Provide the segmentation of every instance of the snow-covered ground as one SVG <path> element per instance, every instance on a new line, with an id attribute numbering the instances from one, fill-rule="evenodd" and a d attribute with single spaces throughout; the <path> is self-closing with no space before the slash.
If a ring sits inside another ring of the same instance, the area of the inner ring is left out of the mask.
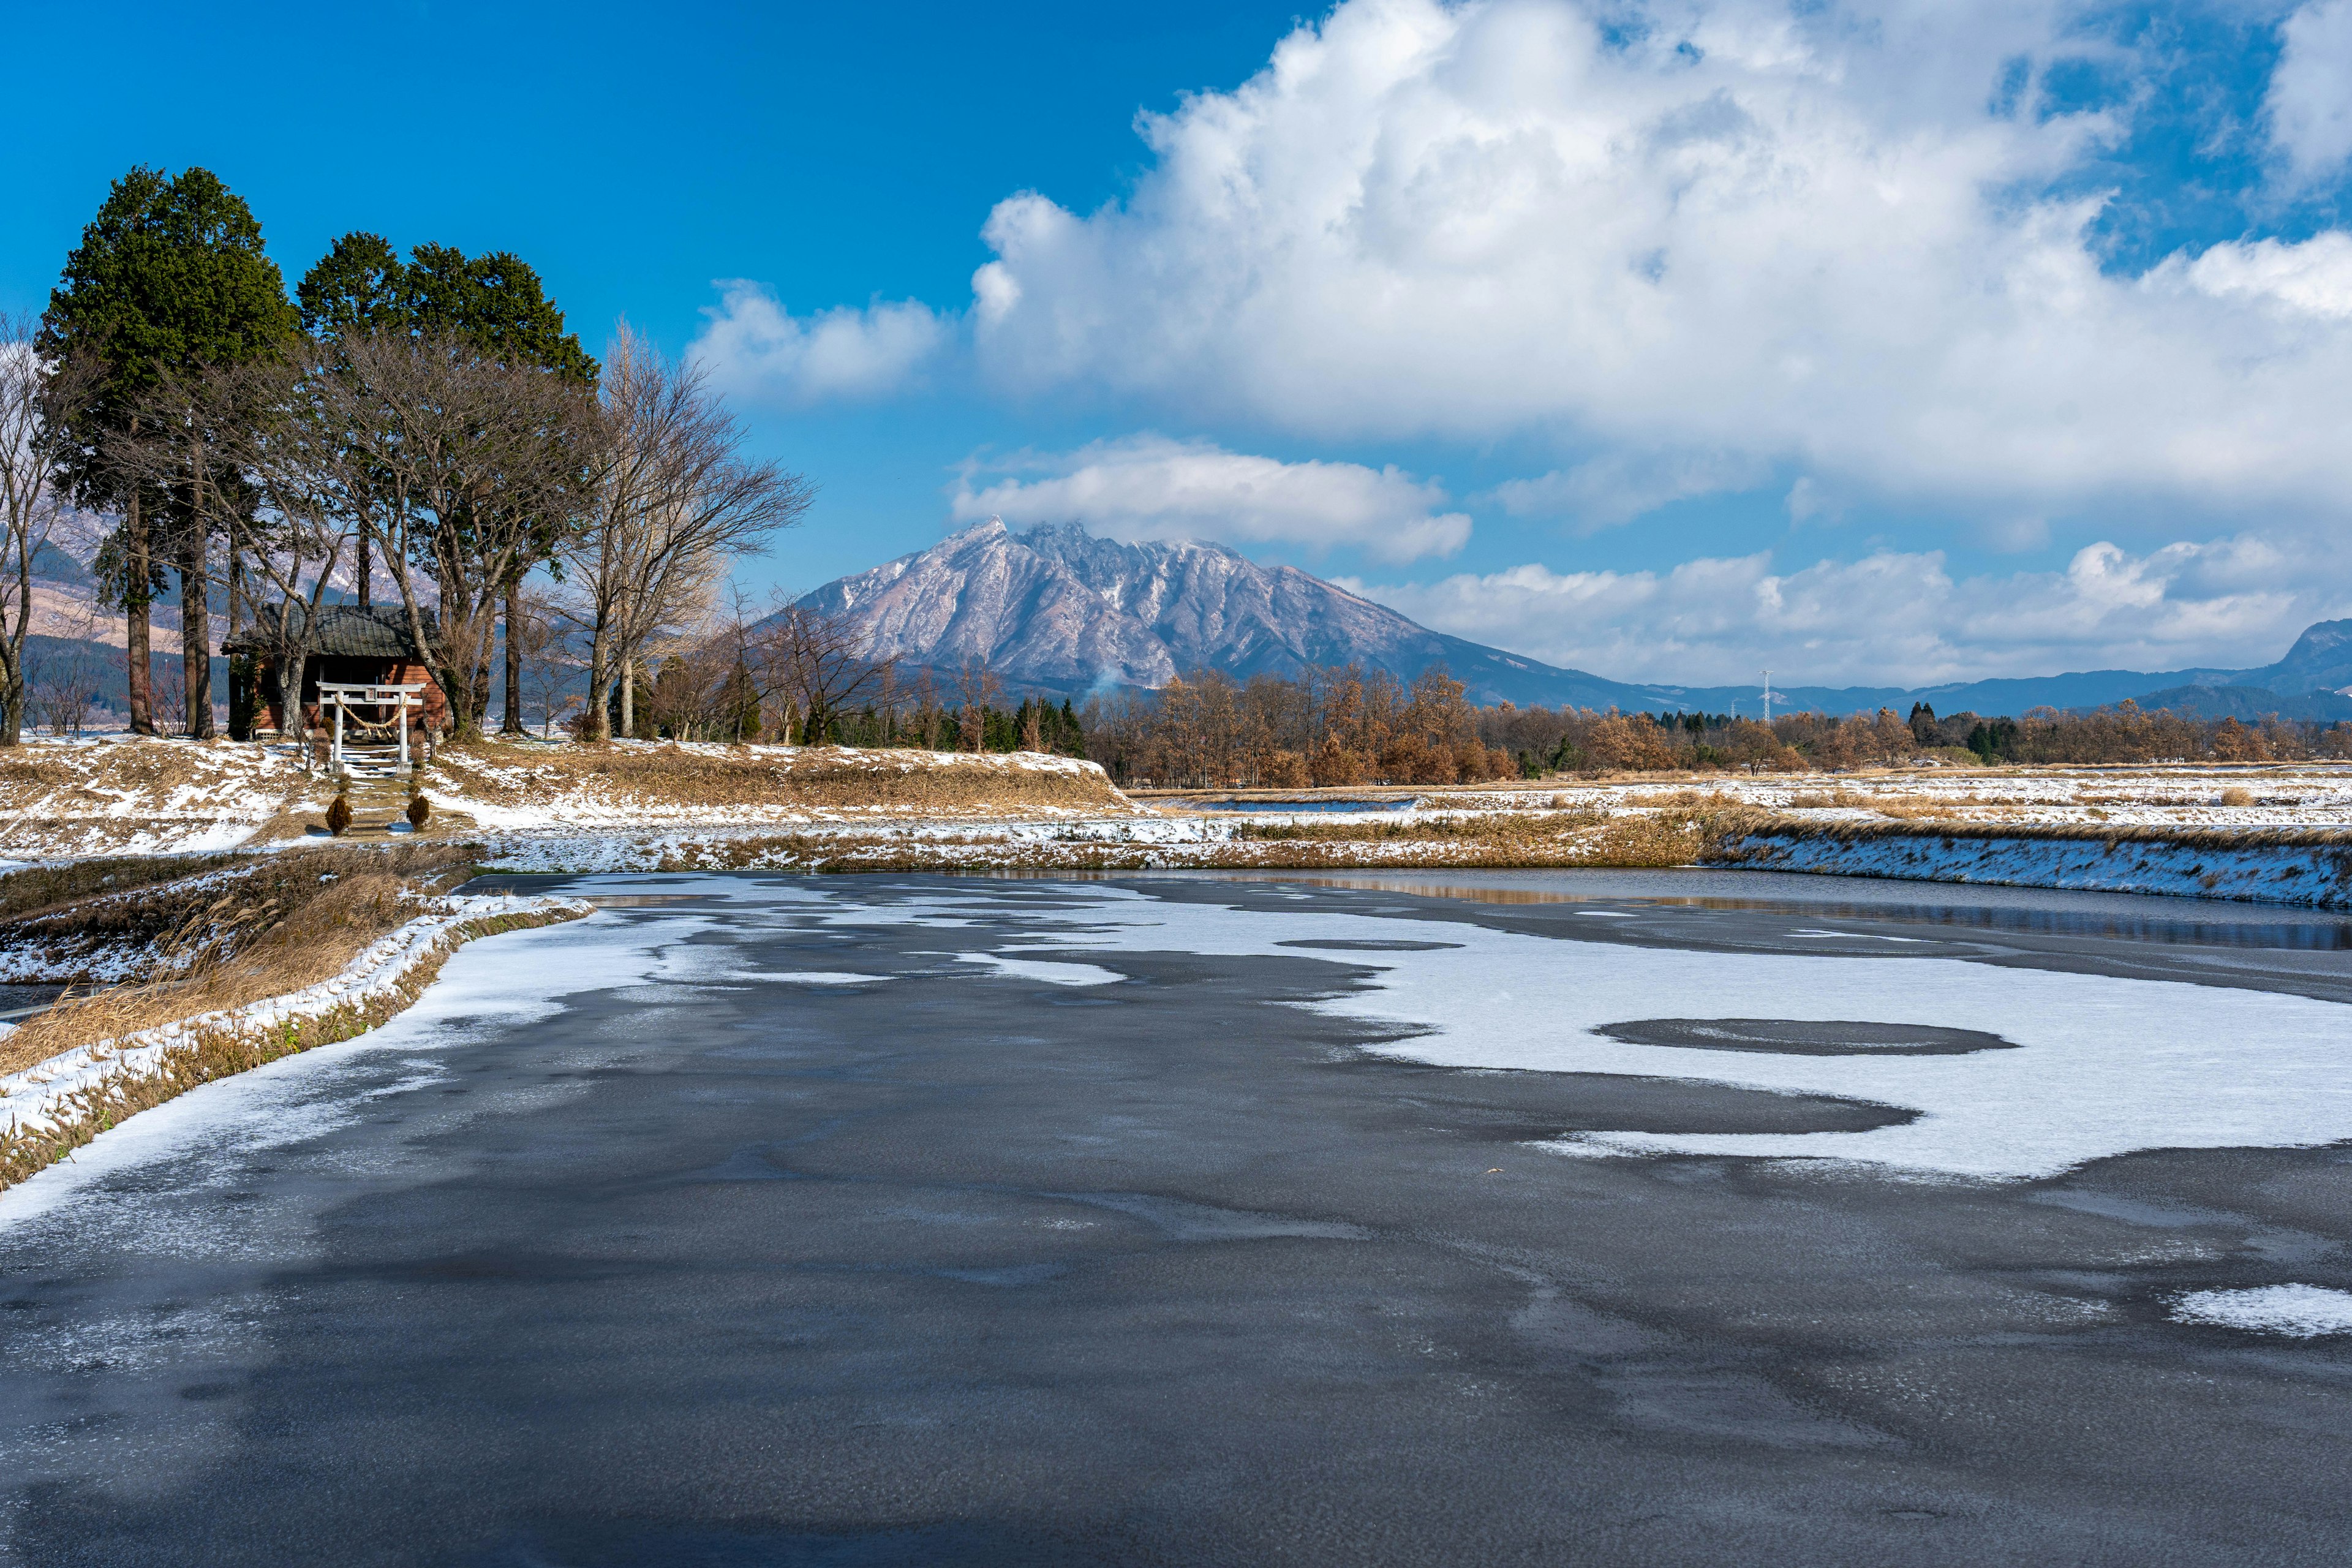
<path id="1" fill-rule="evenodd" d="M 1937 767 L 1836 774 L 1722 775 L 1669 782 L 1617 781 L 1541 790 L 1566 804 L 1580 799 L 1638 807 L 1705 795 L 1805 820 L 1846 821 L 1937 819 L 1973 823 L 2182 827 L 2352 827 L 2352 763 L 1984 769 Z"/>
<path id="2" fill-rule="evenodd" d="M 74 741 L 29 741 L 0 766 L 0 851 L 27 858 L 52 859 L 90 856 L 206 852 L 241 846 L 293 801 L 317 790 L 290 754 L 279 749 L 221 742 L 199 742 L 98 737 Z"/>

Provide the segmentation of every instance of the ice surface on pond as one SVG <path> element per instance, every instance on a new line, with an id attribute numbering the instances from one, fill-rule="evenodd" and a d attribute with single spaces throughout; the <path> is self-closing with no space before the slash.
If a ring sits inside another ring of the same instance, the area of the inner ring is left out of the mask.
<path id="1" fill-rule="evenodd" d="M 632 910 L 467 945 L 414 1008 L 379 1031 L 203 1089 L 132 1120 L 63 1164 L 0 1196 L 0 1223 L 26 1216 L 102 1172 L 161 1154 L 193 1159 L 252 1140 L 309 1136 L 355 1112 L 334 1086 L 352 1062 L 385 1050 L 428 1056 L 561 1011 L 567 994 L 635 986 L 649 1008 L 691 1003 L 699 985 L 919 985 L 922 975 L 778 970 L 762 936 L 786 929 L 829 950 L 863 930 L 953 928 L 951 956 L 1016 980 L 1097 987 L 1124 979 L 1117 955 L 1162 953 L 1264 960 L 1328 980 L 1334 994 L 1306 1006 L 1370 1026 L 1388 1054 L 1453 1067 L 1643 1076 L 1872 1102 L 1913 1112 L 1909 1121 L 1867 1131 L 1781 1134 L 1580 1133 L 1551 1147 L 1603 1159 L 1664 1153 L 1841 1160 L 1934 1176 L 2011 1179 L 2047 1174 L 2142 1148 L 2319 1145 L 2352 1136 L 2352 1009 L 2304 997 L 2177 983 L 1989 966 L 1886 949 L 1869 956 L 1697 952 L 1501 931 L 1466 921 L 1354 913 L 1292 902 L 1264 910 L 1170 901 L 1122 886 L 1045 881 L 944 887 L 689 876 L 587 879 L 570 889 L 693 891 L 708 904 Z M 1596 1031 L 1670 1013 L 1679 1017 L 1873 1022 L 1991 1031 L 2018 1047 L 1953 1055 L 1789 1055 L 1620 1042 Z"/>
<path id="2" fill-rule="evenodd" d="M 1868 1131 L 1775 1134 L 1582 1133 L 1554 1146 L 1584 1155 L 1703 1154 L 1853 1160 L 1934 1175 L 2003 1179 L 2045 1176 L 2095 1160 L 2146 1148 L 2320 1145 L 2352 1137 L 2352 1014 L 2341 1005 L 2292 995 L 2167 982 L 1986 966 L 1947 958 L 1734 953 L 1646 948 L 1500 931 L 1473 924 L 1286 908 L 1269 911 L 1164 901 L 1128 889 L 1065 883 L 1054 907 L 1003 908 L 1027 952 L 1052 942 L 1071 953 L 1171 952 L 1349 963 L 1370 983 L 1312 1006 L 1419 1036 L 1380 1047 L 1391 1054 L 1446 1066 L 1647 1076 L 1872 1102 L 1916 1112 L 1911 1121 Z M 1602 1026 L 1655 1016 L 1668 1004 L 1676 1015 L 1879 1022 L 1990 1030 L 2021 1048 L 1942 1056 L 1787 1056 L 1622 1043 L 1596 1034 Z M 934 907 L 921 897 L 866 905 L 826 889 L 831 921 L 847 925 L 929 924 Z M 1432 951 L 1314 952 L 1291 945 L 1301 939 L 1412 942 L 1440 932 L 1461 946 Z M 940 900 L 938 913 L 972 914 L 966 897 Z"/>
<path id="3" fill-rule="evenodd" d="M 2184 1296 L 2174 1304 L 2173 1316 L 2179 1321 L 2306 1338 L 2352 1331 L 2352 1293 L 2305 1284 L 2290 1284 L 2252 1289 L 2201 1290 Z"/>

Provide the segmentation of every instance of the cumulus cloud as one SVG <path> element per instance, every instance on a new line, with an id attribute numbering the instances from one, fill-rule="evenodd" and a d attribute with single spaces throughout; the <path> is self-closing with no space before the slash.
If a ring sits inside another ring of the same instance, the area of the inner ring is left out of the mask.
<path id="1" fill-rule="evenodd" d="M 1391 562 L 1453 553 L 1468 539 L 1469 517 L 1449 509 L 1444 489 L 1389 467 L 1378 469 L 1352 463 L 1312 461 L 1292 463 L 1148 435 L 1094 444 L 1066 456 L 1030 459 L 1018 473 L 977 489 L 971 471 L 958 480 L 951 500 L 954 518 L 970 522 L 995 515 L 1013 524 L 1076 521 L 1103 535 L 1127 540 L 1194 537 L 1324 547 L 1351 545 Z"/>
<path id="2" fill-rule="evenodd" d="M 2069 56 L 2133 47 L 2085 37 L 2081 11 L 2047 0 L 1926 6 L 1889 0 L 1654 0 L 1612 6 L 1567 0 L 1352 0 L 1288 36 L 1253 79 L 1141 122 L 1155 162 L 1127 200 L 1082 216 L 1033 193 L 1002 201 L 984 229 L 996 258 L 974 277 L 973 332 L 983 370 L 1009 389 L 1104 388 L 1192 416 L 1251 419 L 1316 437 L 1548 437 L 1585 450 L 1703 453 L 1726 474 L 1785 464 L 1834 487 L 2021 515 L 2127 498 L 2233 511 L 2262 504 L 2341 519 L 2352 496 L 2352 455 L 2336 411 L 2352 374 L 2352 311 L 2344 310 L 2343 234 L 2218 247 L 2131 278 L 2105 272 L 2093 237 L 2100 195 L 2034 196 L 2070 188 L 2125 132 L 2126 110 L 2074 112 L 2041 95 L 2043 74 Z M 2344 137 L 2337 47 L 2352 0 L 2323 0 L 2291 22 L 2271 118 L 2298 158 L 2323 159 Z M 1502 494 L 1502 502 L 1602 522 L 1717 478 L 1638 465 L 1578 469 Z"/>
<path id="3" fill-rule="evenodd" d="M 2296 181 L 2312 181 L 2336 174 L 2352 155 L 2352 0 L 2315 0 L 2292 13 L 2281 29 L 2282 52 L 2269 85 L 2265 105 L 2273 143 L 2284 156 Z"/>
<path id="4" fill-rule="evenodd" d="M 1879 552 L 1856 562 L 1822 561 L 1791 572 L 1776 571 L 1770 552 L 1690 561 L 1664 571 L 1558 573 L 1539 563 L 1418 584 L 1347 585 L 1437 629 L 1617 679 L 1718 685 L 1751 680 L 1765 667 L 1788 684 L 1908 685 L 2105 667 L 2159 670 L 2212 663 L 2242 668 L 2274 661 L 2305 623 L 2346 611 L 2345 601 L 2313 586 L 2306 558 L 2240 535 L 2133 553 L 2108 541 L 2084 546 L 2063 571 L 1954 577 L 1942 552 Z"/>
<path id="5" fill-rule="evenodd" d="M 864 309 L 839 307 L 800 318 L 790 314 L 770 291 L 759 284 L 739 279 L 723 282 L 721 303 L 706 310 L 707 323 L 688 351 L 721 389 L 751 399 L 800 407 L 824 401 L 870 399 L 899 391 L 914 381 L 945 347 L 950 331 L 946 321 L 919 301 L 877 302 Z"/>

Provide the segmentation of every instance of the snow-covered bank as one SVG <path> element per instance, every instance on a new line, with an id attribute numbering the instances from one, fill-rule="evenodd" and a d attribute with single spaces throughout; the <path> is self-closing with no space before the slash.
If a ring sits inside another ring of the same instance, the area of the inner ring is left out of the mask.
<path id="1" fill-rule="evenodd" d="M 1958 825 L 1917 826 L 1875 823 L 1766 826 L 1728 837 L 1706 859 L 1706 864 L 1795 872 L 2273 902 L 2324 908 L 2352 908 L 2352 835 L 2329 831 L 2206 830 L 2174 833 L 2091 827 L 2003 828 Z"/>
<path id="2" fill-rule="evenodd" d="M 427 911 L 373 942 L 333 978 L 287 994 L 183 1019 L 74 1048 L 0 1079 L 0 1185 L 27 1149 L 57 1157 L 126 1115 L 215 1075 L 213 1071 L 176 1072 L 205 1052 L 228 1045 L 255 1065 L 312 1044 L 320 1024 L 336 1039 L 373 1027 L 413 998 L 449 951 L 472 937 L 588 914 L 593 906 L 572 899 L 490 896 L 443 896 L 424 901 Z"/>

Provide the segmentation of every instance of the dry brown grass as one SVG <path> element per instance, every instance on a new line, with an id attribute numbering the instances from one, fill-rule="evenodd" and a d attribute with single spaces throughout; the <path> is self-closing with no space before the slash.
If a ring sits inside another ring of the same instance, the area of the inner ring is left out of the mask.
<path id="1" fill-rule="evenodd" d="M 0 1071 L 17 1070 L 74 1047 L 153 1026 L 300 989 L 339 973 L 367 944 L 415 915 L 407 894 L 444 891 L 471 874 L 472 847 L 443 841 L 387 848 L 327 848 L 215 859 L 194 876 L 186 860 L 174 862 L 183 876 L 60 903 L 0 924 L 0 943 L 47 944 L 60 955 L 60 975 L 100 952 L 145 949 L 155 953 L 157 978 L 68 996 L 0 1040 Z"/>
<path id="2" fill-rule="evenodd" d="M 9 929 L 41 912 L 94 897 L 123 893 L 158 883 L 181 879 L 228 864 L 232 857 L 221 855 L 198 858 L 176 857 L 115 857 L 28 867 L 0 877 L 0 941 Z"/>
<path id="3" fill-rule="evenodd" d="M 675 745 L 570 745 L 540 749 L 487 742 L 443 750 L 435 769 L 463 795 L 501 805 L 550 805 L 571 800 L 610 808 L 719 807 L 732 805 L 879 806 L 920 809 L 1052 805 L 1107 812 L 1133 809 L 1097 768 L 1030 769 L 992 752 L 975 756 L 910 750 L 845 752 L 838 748 L 685 747 Z"/>

